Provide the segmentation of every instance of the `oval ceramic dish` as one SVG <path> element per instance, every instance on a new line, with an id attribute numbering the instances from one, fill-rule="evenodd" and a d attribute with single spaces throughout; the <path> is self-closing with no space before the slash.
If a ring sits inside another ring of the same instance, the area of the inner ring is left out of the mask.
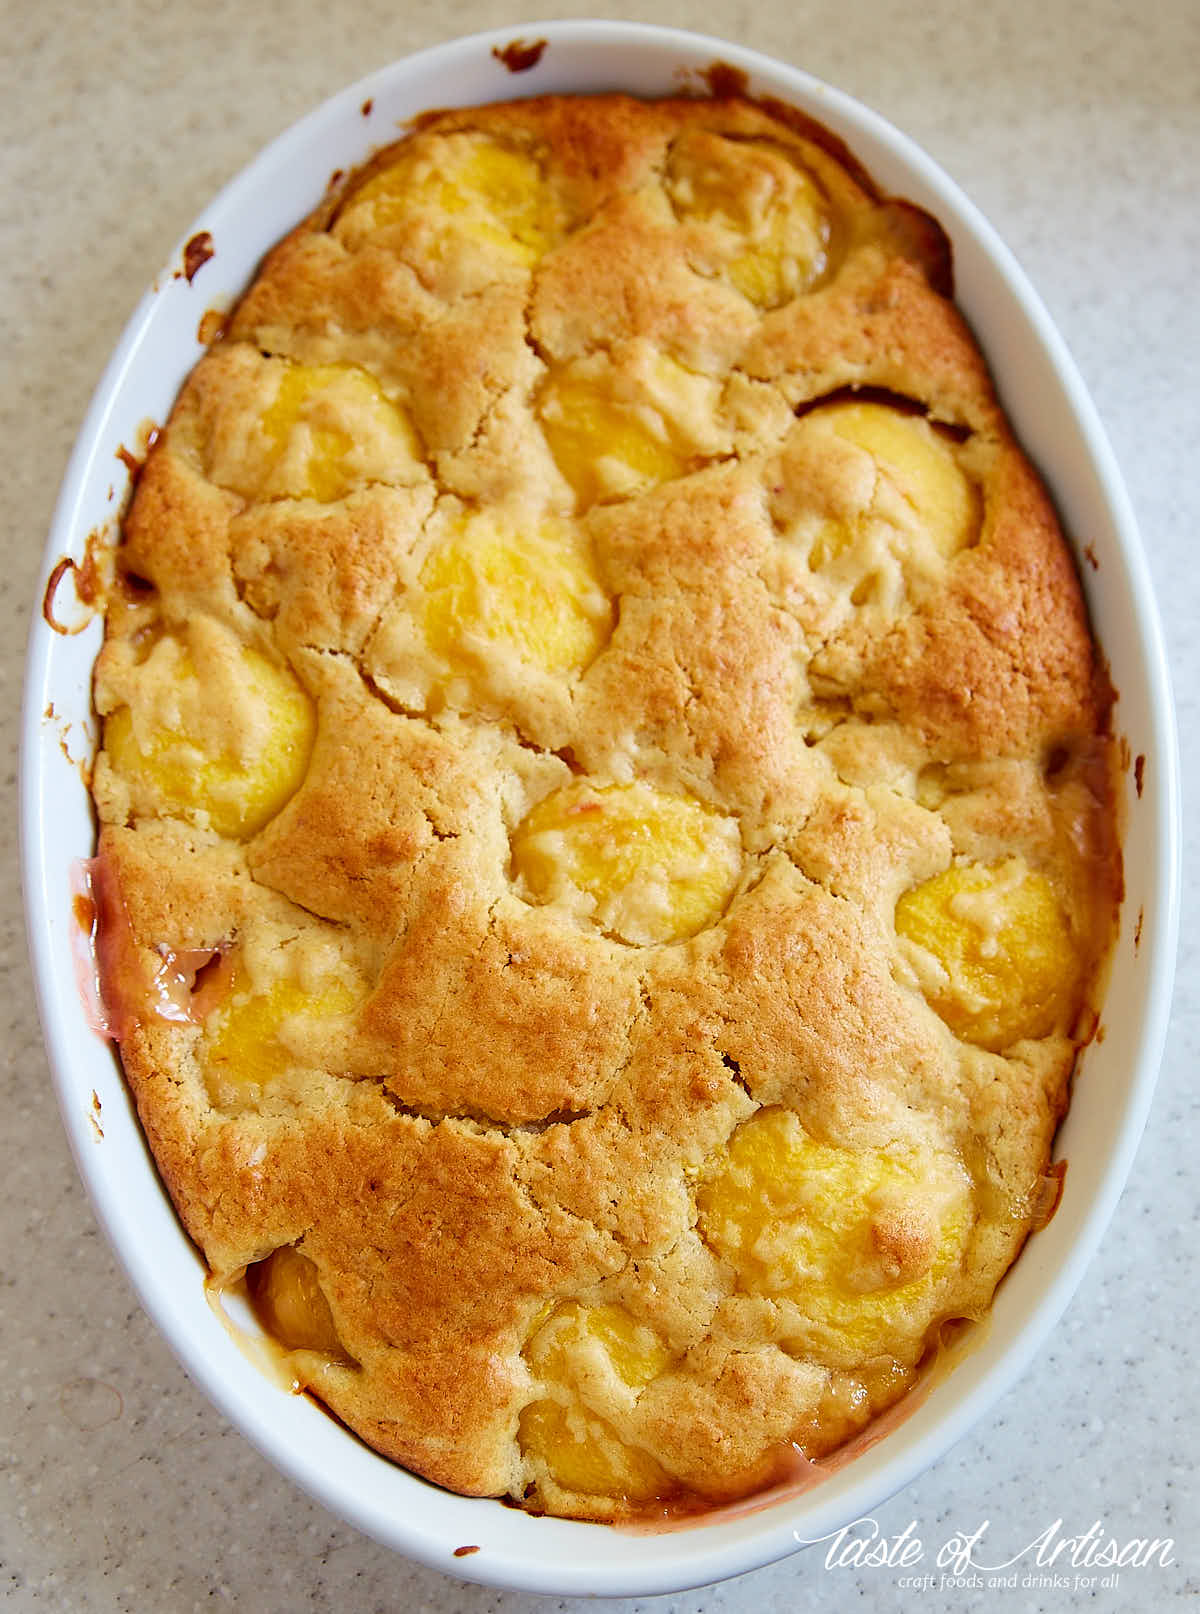
<path id="1" fill-rule="evenodd" d="M 206 310 L 231 306 L 268 247 L 319 202 L 333 170 L 351 168 L 420 110 L 549 92 L 702 93 L 714 62 L 745 75 L 747 92 L 792 102 L 839 135 L 884 189 L 913 201 L 939 218 L 953 242 L 958 299 L 981 342 L 1018 435 L 1049 481 L 1069 534 L 1088 547 L 1084 575 L 1093 621 L 1119 695 L 1114 719 L 1131 763 L 1125 777 L 1125 896 L 1101 1038 L 1087 1048 L 1056 1153 L 1071 1163 L 1062 1204 L 1052 1223 L 1032 1240 L 1001 1288 L 975 1349 L 891 1432 L 814 1489 L 674 1532 L 612 1535 L 610 1528 L 525 1515 L 494 1502 L 450 1495 L 378 1457 L 308 1400 L 270 1387 L 207 1304 L 201 1258 L 180 1228 L 142 1137 L 112 1046 L 91 1029 L 78 984 L 71 875 L 93 849 L 94 821 L 81 767 L 95 739 L 89 684 L 102 626 L 95 618 L 76 634 L 57 633 L 38 611 L 32 629 L 24 719 L 23 850 L 30 941 L 50 1062 L 76 1158 L 103 1225 L 148 1310 L 184 1365 L 220 1408 L 283 1472 L 336 1513 L 398 1551 L 445 1571 L 488 1584 L 556 1594 L 628 1595 L 670 1592 L 763 1566 L 865 1513 L 944 1453 L 1022 1372 L 1065 1307 L 1110 1217 L 1142 1130 L 1159 1062 L 1170 995 L 1176 925 L 1178 820 L 1176 742 L 1163 647 L 1142 551 L 1116 466 L 1072 362 L 1013 258 L 973 207 L 918 148 L 863 107 L 798 71 L 714 39 L 627 23 L 567 22 L 513 28 L 445 44 L 388 67 L 339 94 L 274 143 L 210 205 L 136 311 L 97 391 L 67 473 L 45 559 L 45 579 L 65 556 L 81 562 L 90 533 L 112 534 L 125 483 L 118 456 L 166 414 L 202 348 L 197 333 Z M 498 54 L 517 36 L 547 43 L 534 62 L 514 73 Z"/>

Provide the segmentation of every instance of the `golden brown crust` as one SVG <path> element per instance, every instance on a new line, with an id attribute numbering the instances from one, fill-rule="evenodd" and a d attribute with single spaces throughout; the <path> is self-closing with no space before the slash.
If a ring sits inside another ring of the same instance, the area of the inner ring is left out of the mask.
<path id="1" fill-rule="evenodd" d="M 96 771 L 110 994 L 120 999 L 121 1052 L 152 1150 L 185 1225 L 221 1282 L 287 1248 L 304 1257 L 329 1308 L 312 1339 L 284 1341 L 294 1373 L 368 1442 L 440 1484 L 581 1517 L 614 1518 L 683 1495 L 717 1501 L 768 1481 L 792 1443 L 819 1457 L 902 1394 L 948 1320 L 980 1315 L 1027 1234 L 1120 897 L 1104 684 L 1076 575 L 1047 495 L 1012 439 L 966 325 L 943 294 L 941 233 L 794 125 L 740 100 L 641 102 L 618 97 L 535 101 L 435 114 L 353 176 L 277 248 L 186 386 L 147 465 L 127 521 L 95 694 L 106 737 Z M 613 881 L 628 883 L 633 909 L 605 907 Z"/>

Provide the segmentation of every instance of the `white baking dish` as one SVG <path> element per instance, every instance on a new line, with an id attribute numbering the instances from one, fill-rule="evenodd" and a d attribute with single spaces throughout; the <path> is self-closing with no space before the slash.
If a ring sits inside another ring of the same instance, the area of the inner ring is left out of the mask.
<path id="1" fill-rule="evenodd" d="M 111 534 L 127 477 L 117 453 L 136 450 L 148 423 L 162 420 L 201 349 L 197 333 L 205 311 L 229 307 L 266 249 L 319 201 L 333 170 L 351 167 L 419 110 L 544 92 L 622 90 L 648 95 L 704 86 L 704 71 L 719 61 L 746 74 L 748 92 L 789 100 L 841 136 L 882 187 L 933 212 L 952 238 L 959 300 L 984 347 L 1019 435 L 1049 481 L 1069 532 L 1077 536 L 1094 624 L 1119 695 L 1115 718 L 1131 762 L 1126 779 L 1125 900 L 1101 1038 L 1087 1049 L 1057 1153 L 1071 1162 L 1063 1200 L 1051 1224 L 1032 1240 L 1000 1291 L 977 1346 L 890 1435 L 806 1494 L 669 1533 L 613 1535 L 609 1528 L 528 1516 L 492 1502 L 455 1497 L 388 1464 L 306 1400 L 267 1383 L 207 1304 L 200 1258 L 180 1228 L 144 1143 L 111 1046 L 88 1026 L 73 950 L 72 869 L 93 850 L 94 824 L 81 768 L 93 734 L 89 675 L 101 635 L 98 621 L 65 636 L 34 612 L 24 718 L 23 847 L 29 933 L 50 1062 L 76 1159 L 102 1222 L 147 1308 L 187 1369 L 225 1414 L 296 1483 L 363 1530 L 409 1556 L 468 1579 L 540 1592 L 636 1595 L 683 1589 L 761 1566 L 865 1513 L 944 1453 L 1018 1376 L 1063 1310 L 1101 1236 L 1128 1172 L 1149 1105 L 1164 1036 L 1175 952 L 1179 820 L 1174 722 L 1161 635 L 1135 525 L 1112 455 L 1071 360 L 1014 260 L 979 214 L 923 152 L 869 111 L 800 72 L 730 44 L 660 28 L 591 21 L 529 24 L 450 43 L 397 63 L 344 90 L 275 142 L 209 206 L 188 235 L 210 232 L 214 253 L 198 267 L 182 245 L 138 307 L 99 386 L 67 472 L 46 554 L 44 578 L 65 555 L 81 560 L 89 533 Z M 547 41 L 537 63 L 514 75 L 495 52 L 516 38 Z"/>

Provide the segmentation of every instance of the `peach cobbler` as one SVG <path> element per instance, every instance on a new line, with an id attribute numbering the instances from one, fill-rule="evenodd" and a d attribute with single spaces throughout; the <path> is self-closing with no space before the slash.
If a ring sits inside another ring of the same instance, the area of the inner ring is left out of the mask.
<path id="1" fill-rule="evenodd" d="M 1073 565 L 1045 490 L 1015 442 L 950 290 L 946 239 L 917 209 L 890 199 L 815 125 L 735 98 L 646 103 L 615 97 L 537 100 L 431 115 L 331 191 L 320 210 L 278 245 L 191 375 L 149 456 L 125 520 L 94 694 L 104 733 L 95 771 L 103 980 L 125 1069 L 162 1176 L 217 1285 L 241 1285 L 292 1376 L 377 1450 L 441 1485 L 601 1521 L 715 1505 L 768 1484 L 785 1452 L 821 1460 L 904 1395 L 959 1320 L 979 1318 L 1037 1220 L 1077 1054 L 1090 1034 L 1120 891 L 1107 685 Z"/>

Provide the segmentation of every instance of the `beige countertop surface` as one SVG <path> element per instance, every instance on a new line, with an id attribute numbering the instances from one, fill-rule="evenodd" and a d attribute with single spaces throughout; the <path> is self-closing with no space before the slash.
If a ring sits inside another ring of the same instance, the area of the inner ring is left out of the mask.
<path id="1" fill-rule="evenodd" d="M 191 1385 L 147 1320 L 97 1226 L 68 1151 L 47 1070 L 25 948 L 17 848 L 17 751 L 24 648 L 53 502 L 92 390 L 139 296 L 205 202 L 269 140 L 329 94 L 400 55 L 459 33 L 586 10 L 463 0 L 448 9 L 374 0 L 106 4 L 4 2 L 1 408 L 7 450 L 0 653 L 4 745 L 0 927 L 0 1092 L 0 1603 L 15 1610 L 194 1611 L 232 1606 L 261 1614 L 509 1611 L 585 1604 L 472 1587 L 400 1559 L 324 1511 L 268 1466 Z M 1200 318 L 1200 7 L 1195 0 L 1012 0 L 1001 6 L 883 0 L 714 0 L 702 11 L 664 0 L 651 13 L 614 2 L 604 14 L 691 27 L 780 56 L 860 98 L 920 142 L 987 214 L 1025 266 L 1073 352 L 1117 452 L 1140 520 L 1165 622 L 1183 733 L 1185 812 L 1200 765 L 1194 740 L 1200 663 L 1200 569 L 1197 565 Z M 788 1611 L 802 1607 L 942 1610 L 1176 1607 L 1200 1598 L 1200 1416 L 1197 1126 L 1199 1122 L 1196 870 L 1187 838 L 1180 974 L 1166 1056 L 1148 1131 L 1111 1227 L 1063 1321 L 1020 1382 L 951 1454 L 875 1513 L 880 1532 L 895 1537 L 911 1522 L 930 1545 L 989 1521 L 989 1536 L 1015 1554 L 1049 1527 L 1175 1540 L 1174 1563 L 1085 1589 L 1025 1583 L 1030 1557 L 1011 1587 L 906 1586 L 896 1567 L 829 1568 L 821 1548 L 709 1590 L 618 1604 L 624 1610 Z"/>

